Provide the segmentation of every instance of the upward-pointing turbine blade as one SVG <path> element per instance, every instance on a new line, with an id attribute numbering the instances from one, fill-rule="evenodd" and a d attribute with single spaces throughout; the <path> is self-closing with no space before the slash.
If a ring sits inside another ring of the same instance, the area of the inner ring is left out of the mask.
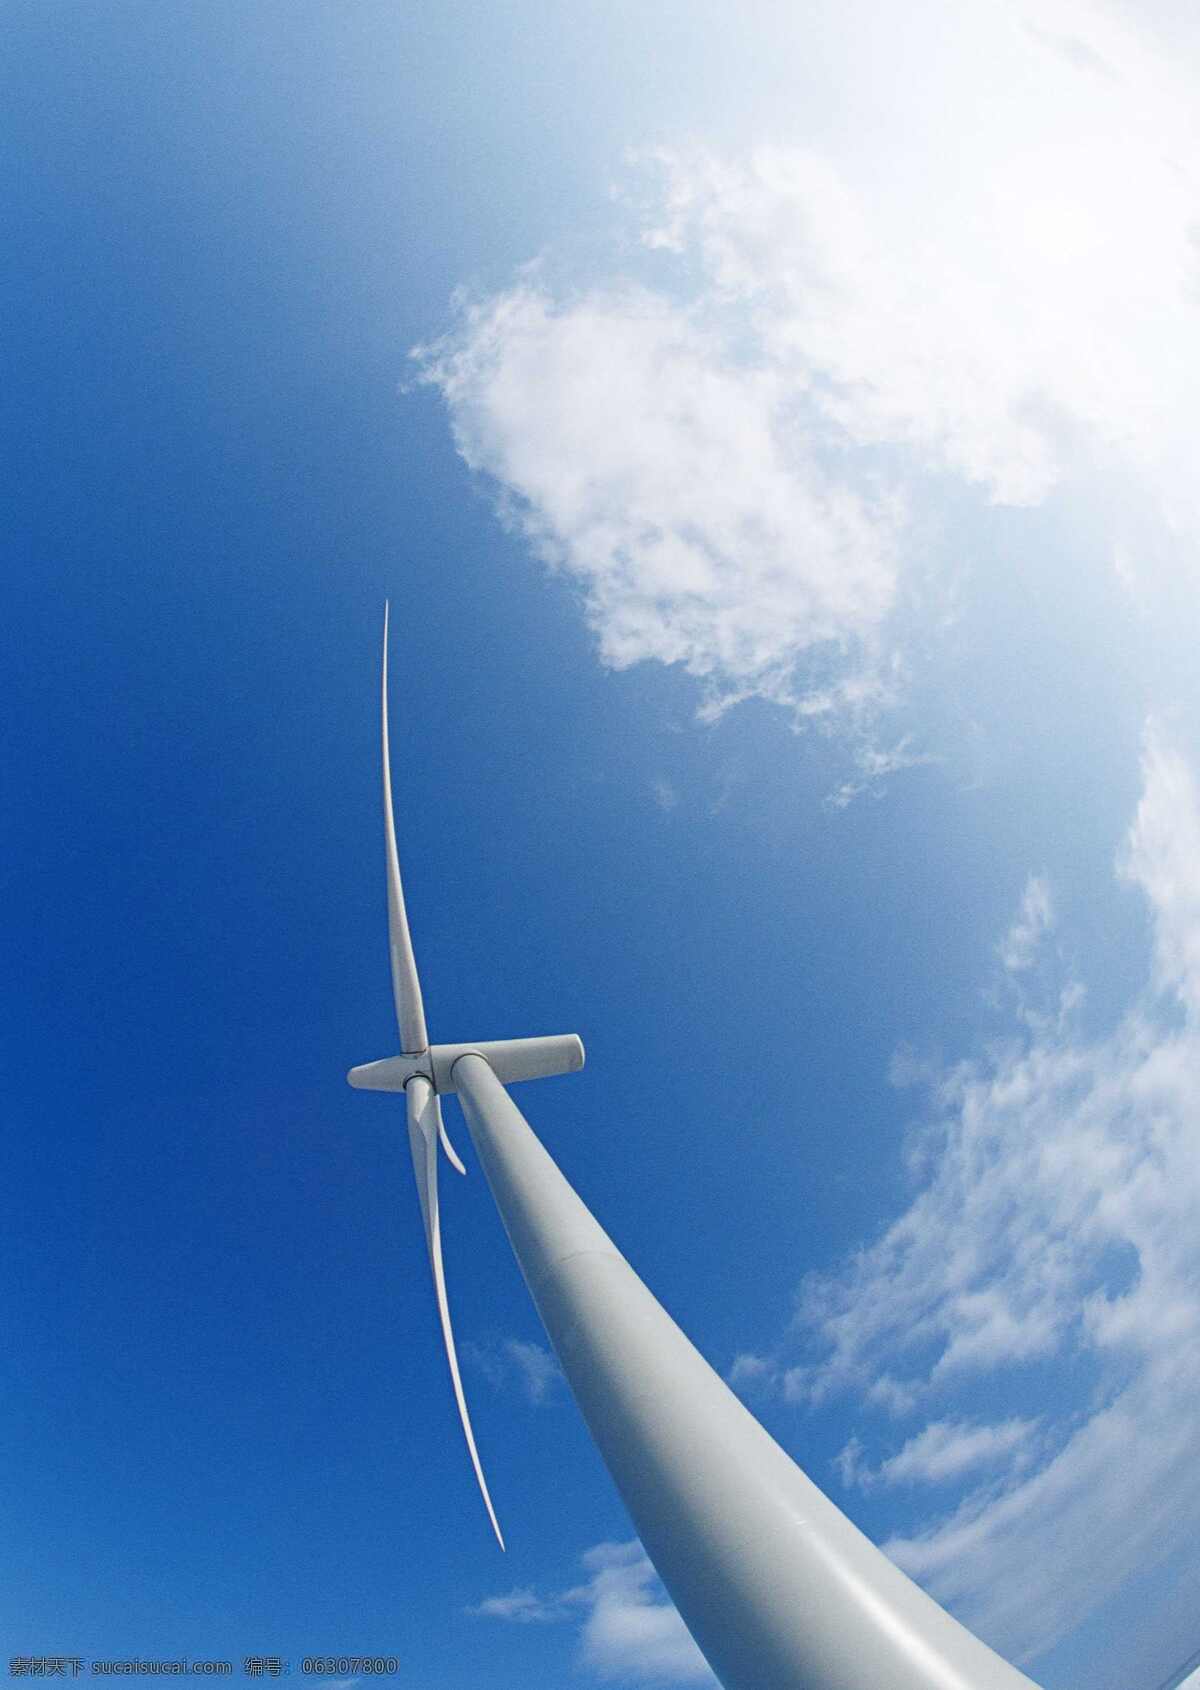
<path id="1" fill-rule="evenodd" d="M 381 700 L 383 780 L 390 960 L 395 1007 L 403 1054 L 421 1054 L 429 1044 L 420 988 L 407 918 L 399 867 L 392 796 L 388 707 L 388 649 L 389 607 L 385 602 Z M 459 1174 L 465 1175 L 466 1169 L 450 1141 L 435 1097 L 438 1138 L 451 1164 Z"/>
<path id="2" fill-rule="evenodd" d="M 505 1547 L 479 1458 L 461 1380 L 446 1293 L 441 1247 L 437 1173 L 440 1108 L 437 1096 L 427 1080 L 418 1075 L 405 1087 L 410 1144 L 434 1284 L 439 1318 L 460 1419 L 475 1473 L 486 1508 L 501 1549 Z"/>
<path id="3" fill-rule="evenodd" d="M 403 1054 L 416 1054 L 426 1050 L 429 1042 L 400 876 L 392 802 L 388 713 L 388 608 L 385 604 L 382 673 L 382 707 L 383 793 L 386 844 L 389 944 L 394 1000 Z"/>

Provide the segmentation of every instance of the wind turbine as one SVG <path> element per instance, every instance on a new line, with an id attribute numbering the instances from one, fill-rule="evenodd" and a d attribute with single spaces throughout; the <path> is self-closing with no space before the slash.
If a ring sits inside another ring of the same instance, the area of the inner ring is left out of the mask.
<path id="1" fill-rule="evenodd" d="M 477 1451 L 457 1362 L 442 1262 L 437 1174 L 439 1144 L 459 1173 L 465 1171 L 446 1135 L 439 1098 L 457 1091 L 474 1144 L 523 1276 L 570 1387 L 663 1584 L 725 1690 L 1031 1690 L 1032 1682 L 959 1623 L 894 1565 L 814 1484 L 761 1426 L 660 1306 L 565 1179 L 507 1093 L 507 1084 L 582 1068 L 584 1048 L 576 1035 L 439 1045 L 428 1039 L 398 865 L 389 768 L 387 618 L 385 610 L 382 694 L 383 783 L 391 970 L 402 1053 L 349 1070 L 351 1086 L 405 1093 L 411 1149 L 441 1325 L 459 1414 L 483 1500 L 501 1548 L 503 1541 Z"/>

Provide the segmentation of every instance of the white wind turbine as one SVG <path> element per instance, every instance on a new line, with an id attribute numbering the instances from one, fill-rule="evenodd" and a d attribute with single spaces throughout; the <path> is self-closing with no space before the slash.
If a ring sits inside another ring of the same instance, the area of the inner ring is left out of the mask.
<path id="1" fill-rule="evenodd" d="M 459 1173 L 465 1171 L 444 1130 L 439 1095 L 457 1091 L 476 1149 L 521 1271 L 575 1397 L 657 1572 L 725 1690 L 1031 1690 L 1031 1681 L 955 1620 L 883 1555 L 792 1461 L 707 1363 L 642 1283 L 560 1172 L 508 1095 L 506 1084 L 581 1068 L 584 1048 L 576 1035 L 445 1045 L 429 1044 L 401 885 L 393 820 L 388 743 L 387 616 L 385 611 L 382 698 L 383 776 L 391 969 L 402 1053 L 351 1069 L 347 1079 L 361 1090 L 405 1091 L 409 1135 L 441 1326 L 462 1426 L 483 1499 L 501 1548 L 503 1541 L 477 1451 L 459 1372 L 443 1273 L 437 1179 L 438 1144 Z"/>

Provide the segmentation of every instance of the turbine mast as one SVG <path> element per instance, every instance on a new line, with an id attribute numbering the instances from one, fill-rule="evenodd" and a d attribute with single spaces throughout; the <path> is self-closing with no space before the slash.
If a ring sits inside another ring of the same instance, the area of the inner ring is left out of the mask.
<path id="1" fill-rule="evenodd" d="M 718 1376 L 644 1285 L 561 1173 L 483 1056 L 469 1052 L 455 1061 L 452 1075 L 483 1169 L 532 1298 L 584 1418 L 661 1579 L 725 1690 L 1031 1690 L 1032 1682 L 953 1618 L 888 1559 L 797 1466 Z"/>

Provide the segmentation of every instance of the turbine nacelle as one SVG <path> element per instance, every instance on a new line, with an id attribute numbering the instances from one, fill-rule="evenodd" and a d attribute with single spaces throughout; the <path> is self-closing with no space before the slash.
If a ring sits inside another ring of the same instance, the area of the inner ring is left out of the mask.
<path id="1" fill-rule="evenodd" d="M 419 1054 L 404 1054 L 356 1066 L 347 1073 L 348 1084 L 357 1089 L 400 1093 L 418 1075 L 428 1080 L 439 1095 L 458 1091 L 453 1072 L 455 1063 L 467 1053 L 482 1055 L 503 1085 L 578 1071 L 584 1064 L 584 1047 L 577 1035 L 571 1034 L 469 1043 L 435 1044 Z"/>

